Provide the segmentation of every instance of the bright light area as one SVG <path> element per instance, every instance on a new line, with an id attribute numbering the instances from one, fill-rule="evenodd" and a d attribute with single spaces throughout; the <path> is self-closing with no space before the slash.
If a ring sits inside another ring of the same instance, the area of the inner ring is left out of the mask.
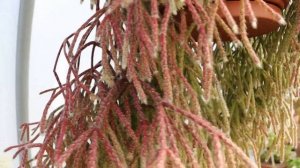
<path id="1" fill-rule="evenodd" d="M 39 92 L 57 86 L 57 84 L 53 72 L 53 68 L 59 48 L 64 39 L 79 28 L 83 22 L 87 20 L 94 12 L 90 9 L 89 1 L 85 1 L 82 5 L 79 1 L 69 0 L 45 0 L 41 1 L 36 1 L 35 3 L 32 32 L 29 75 L 29 118 L 30 122 L 34 122 L 40 120 L 44 108 L 51 94 L 39 95 Z M 63 79 L 68 68 L 66 64 L 59 64 L 58 71 L 60 74 Z M 54 106 L 58 107 L 62 102 L 57 102 Z"/>
<path id="2" fill-rule="evenodd" d="M 0 1 L 0 35 L 1 33 L 0 42 L 0 77 L 1 75 L 0 84 L 0 111 L 1 115 L 0 122 L 0 168 L 12 168 L 12 158 L 13 152 L 3 153 L 4 149 L 9 146 L 17 143 L 17 137 L 16 114 L 15 83 L 15 75 L 16 47 L 17 33 L 17 29 L 19 6 L 19 0 Z"/>

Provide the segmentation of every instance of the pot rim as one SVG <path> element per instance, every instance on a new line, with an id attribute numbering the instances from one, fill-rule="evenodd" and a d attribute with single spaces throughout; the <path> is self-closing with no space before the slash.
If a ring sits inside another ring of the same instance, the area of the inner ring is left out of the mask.
<path id="1" fill-rule="evenodd" d="M 290 0 L 263 0 L 267 3 L 272 4 L 282 9 L 282 10 L 286 8 L 288 5 Z M 228 1 L 241 1 L 239 0 L 225 0 Z M 249 0 L 252 1 L 256 1 L 254 0 Z"/>
<path id="2" fill-rule="evenodd" d="M 263 0 L 270 4 L 276 5 L 277 6 L 283 10 L 284 9 L 288 6 L 290 0 Z"/>

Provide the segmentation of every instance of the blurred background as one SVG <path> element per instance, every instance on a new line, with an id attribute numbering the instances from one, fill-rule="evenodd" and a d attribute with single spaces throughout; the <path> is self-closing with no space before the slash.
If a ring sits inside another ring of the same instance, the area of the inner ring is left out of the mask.
<path id="1" fill-rule="evenodd" d="M 0 168 L 13 167 L 17 167 L 18 158 L 12 160 L 13 151 L 7 153 L 3 152 L 6 147 L 18 144 L 18 132 L 20 123 L 25 122 L 34 122 L 39 120 L 50 94 L 39 95 L 39 92 L 57 86 L 53 73 L 53 68 L 57 52 L 65 37 L 74 32 L 92 13 L 90 7 L 89 0 L 81 5 L 79 1 L 76 3 L 72 0 L 28 0 L 24 1 L 20 0 L 0 0 L 0 77 L 0 111 L 1 115 L 0 120 Z M 65 69 L 63 64 L 59 66 L 58 71 L 63 74 Z M 58 104 L 63 102 L 54 102 Z"/>

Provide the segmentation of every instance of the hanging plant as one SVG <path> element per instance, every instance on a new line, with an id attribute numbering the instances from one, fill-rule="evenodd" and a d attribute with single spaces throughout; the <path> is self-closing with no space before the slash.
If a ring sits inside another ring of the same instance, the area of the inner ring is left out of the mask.
<path id="1" fill-rule="evenodd" d="M 268 146 L 267 157 L 274 150 L 282 151 L 286 142 L 296 145 L 296 128 L 293 118 L 292 104 L 298 84 L 299 58 L 298 26 L 297 15 L 298 1 L 293 1 L 284 13 L 288 23 L 269 34 L 249 39 L 248 18 L 253 28 L 261 29 L 260 15 L 256 16 L 255 3 L 268 14 L 277 25 L 286 23 L 282 15 L 263 0 L 252 1 L 242 0 L 237 2 L 218 0 L 212 1 L 182 0 L 111 0 L 100 6 L 98 1 L 91 1 L 96 8 L 95 12 L 80 28 L 65 39 L 60 48 L 53 71 L 59 87 L 47 90 L 41 93 L 51 93 L 51 97 L 44 110 L 41 121 L 22 125 L 22 144 L 10 147 L 6 150 L 17 149 L 15 158 L 19 153 L 22 157 L 20 167 L 87 167 L 91 168 L 102 167 L 229 167 L 260 167 L 260 155 Z M 69 63 L 67 77 L 61 77 L 56 70 L 58 62 L 64 59 Z M 239 3 L 239 20 L 230 12 L 228 3 Z M 57 97 L 64 97 L 64 104 L 53 111 L 49 111 Z M 90 68 L 82 69 L 80 61 L 83 57 L 90 57 Z M 38 154 L 32 159 L 27 156 L 30 148 L 38 148 Z M 270 133 L 276 133 L 275 143 L 269 145 L 267 139 Z M 232 42 L 223 41 L 223 32 Z M 42 144 L 37 142 L 37 138 L 43 138 Z M 91 54 L 83 52 L 91 48 Z M 254 160 L 249 159 L 249 155 L 254 156 Z M 92 34 L 95 29 L 96 35 Z"/>

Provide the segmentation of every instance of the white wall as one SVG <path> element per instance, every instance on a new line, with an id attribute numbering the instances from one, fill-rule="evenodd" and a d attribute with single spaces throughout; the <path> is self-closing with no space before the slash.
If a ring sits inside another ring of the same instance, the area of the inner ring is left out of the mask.
<path id="1" fill-rule="evenodd" d="M 15 92 L 15 70 L 16 52 L 17 28 L 18 20 L 19 4 L 19 0 L 11 0 L 7 1 L 3 0 L 0 0 L 0 35 L 1 33 L 0 42 L 0 105 L 0 115 L 1 113 L 0 122 L 0 168 L 12 167 L 12 162 L 11 158 L 12 156 L 12 152 L 6 153 L 3 152 L 4 149 L 9 146 L 17 143 L 16 109 Z"/>
<path id="2" fill-rule="evenodd" d="M 49 94 L 39 95 L 39 92 L 57 86 L 53 72 L 52 72 L 56 56 L 60 46 L 64 39 L 66 37 L 78 29 L 84 21 L 88 19 L 93 13 L 90 9 L 89 0 L 87 0 L 81 5 L 79 0 L 36 0 L 35 5 L 32 32 L 30 61 L 29 76 L 29 121 L 38 121 L 40 118 L 44 107 L 50 95 Z M 63 75 L 67 68 L 66 65 L 60 65 L 59 72 Z"/>

